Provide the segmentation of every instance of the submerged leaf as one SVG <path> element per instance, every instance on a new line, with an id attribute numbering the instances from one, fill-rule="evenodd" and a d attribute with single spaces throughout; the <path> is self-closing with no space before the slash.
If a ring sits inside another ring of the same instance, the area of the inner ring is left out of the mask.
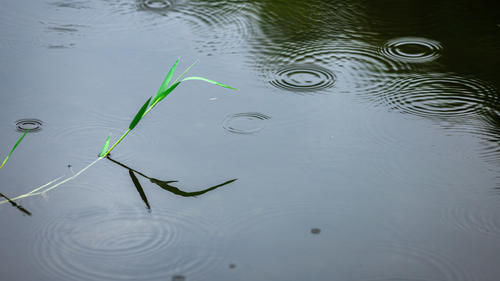
<path id="1" fill-rule="evenodd" d="M 175 89 L 181 82 L 177 82 L 171 86 L 165 91 L 157 98 L 156 103 L 160 102 L 163 99 Z"/>
<path id="2" fill-rule="evenodd" d="M 151 100 L 151 96 L 141 108 L 136 115 L 132 121 L 129 126 L 129 130 L 133 130 L 135 127 L 139 122 L 142 118 Z"/>
<path id="3" fill-rule="evenodd" d="M 239 90 L 237 89 L 232 87 L 215 81 L 201 77 L 187 77 L 182 80 L 182 81 L 193 80 L 199 80 L 214 84 L 219 86 L 235 90 Z"/>
<path id="4" fill-rule="evenodd" d="M 158 100 L 160 95 L 167 90 L 169 84 L 171 80 L 176 69 L 180 59 L 177 59 L 177 60 L 173 65 L 166 76 L 162 84 L 161 85 L 152 101 L 153 104 Z"/>
<path id="5" fill-rule="evenodd" d="M 99 157 L 101 157 L 105 156 L 106 153 L 108 149 L 110 141 L 110 136 L 108 136 L 106 140 L 104 145 L 103 146 L 100 155 L 99 153 Z"/>
<path id="6" fill-rule="evenodd" d="M 19 144 L 23 139 L 29 131 L 29 130 L 30 129 L 26 130 L 22 136 L 20 137 L 19 138 L 12 149 L 11 150 L 3 162 L 0 166 L 0 168 L 2 168 L 10 157 Z"/>

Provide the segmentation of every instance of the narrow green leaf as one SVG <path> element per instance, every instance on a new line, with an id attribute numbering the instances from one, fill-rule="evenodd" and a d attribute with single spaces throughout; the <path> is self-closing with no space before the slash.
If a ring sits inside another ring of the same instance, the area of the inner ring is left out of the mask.
<path id="1" fill-rule="evenodd" d="M 171 86 L 165 91 L 157 98 L 156 103 L 160 102 L 163 99 L 175 89 L 181 82 L 177 82 Z"/>
<path id="2" fill-rule="evenodd" d="M 152 101 L 153 104 L 166 89 L 167 89 L 170 82 L 176 69 L 180 59 L 177 59 L 177 60 L 173 65 L 166 76 L 162 84 L 161 85 Z"/>
<path id="3" fill-rule="evenodd" d="M 232 87 L 218 82 L 201 77 L 187 77 L 182 80 L 182 81 L 193 80 L 199 80 L 214 84 L 219 86 L 235 90 L 239 90 L 237 89 Z"/>
<path id="4" fill-rule="evenodd" d="M 110 136 L 108 136 L 106 140 L 104 145 L 103 146 L 100 155 L 99 153 L 99 157 L 101 157 L 105 156 L 109 146 L 110 140 Z"/>
<path id="5" fill-rule="evenodd" d="M 132 121 L 129 126 L 129 130 L 133 130 L 135 127 L 139 122 L 142 118 L 151 100 L 151 96 L 141 108 L 136 115 Z"/>
<path id="6" fill-rule="evenodd" d="M 183 77 L 193 66 L 197 64 L 198 61 L 196 61 L 188 67 L 181 75 L 176 78 L 176 79 L 173 83 L 173 84 Z"/>
<path id="7" fill-rule="evenodd" d="M 2 168 L 10 157 L 19 144 L 23 139 L 29 131 L 29 130 L 30 129 L 26 130 L 22 136 L 20 137 L 19 138 L 14 146 L 7 156 L 3 162 L 0 166 L 0 168 Z"/>

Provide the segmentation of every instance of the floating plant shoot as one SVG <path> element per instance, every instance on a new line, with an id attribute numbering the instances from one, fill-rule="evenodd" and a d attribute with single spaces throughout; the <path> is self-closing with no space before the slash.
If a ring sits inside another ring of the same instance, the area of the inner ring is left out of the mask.
<path id="1" fill-rule="evenodd" d="M 36 188 L 29 192 L 8 200 L 0 201 L 1 204 L 28 197 L 38 195 L 42 195 L 77 177 L 92 166 L 102 159 L 109 156 L 110 152 L 126 137 L 153 108 L 174 90 L 183 82 L 191 80 L 198 80 L 210 83 L 215 85 L 234 90 L 239 90 L 235 88 L 203 77 L 190 77 L 182 78 L 196 63 L 196 62 L 191 65 L 171 83 L 171 82 L 180 59 L 177 59 L 170 69 L 155 95 L 148 98 L 144 104 L 140 108 L 130 123 L 128 128 L 116 142 L 110 148 L 111 136 L 107 137 L 101 151 L 98 155 L 98 158 L 84 168 L 63 180 L 61 176 L 41 186 Z M 204 190 L 192 192 L 185 192 L 167 184 L 171 182 L 166 182 L 151 178 L 149 178 L 151 182 L 166 190 L 185 197 L 200 195 L 204 193 L 235 181 L 236 179 L 231 180 Z M 131 177 L 148 209 L 150 209 L 149 203 L 134 173 L 138 171 L 132 171 Z M 9 154 L 0 167 L 1 168 L 24 137 L 28 131 L 26 131 L 19 139 Z"/>
<path id="2" fill-rule="evenodd" d="M 20 136 L 15 144 L 7 156 L 4 160 L 2 164 L 0 165 L 0 169 L 5 165 L 7 161 L 10 157 L 14 151 L 26 135 L 29 131 L 29 129 L 27 129 L 22 136 Z"/>
<path id="3" fill-rule="evenodd" d="M 234 90 L 239 90 L 235 88 L 203 77 L 187 77 L 181 80 L 182 76 L 193 66 L 197 63 L 196 62 L 189 66 L 171 85 L 170 83 L 180 60 L 181 59 L 177 59 L 170 69 L 155 96 L 148 99 L 139 110 L 131 122 L 128 129 L 125 132 L 105 153 L 101 152 L 99 155 L 100 157 L 104 157 L 108 155 L 137 125 L 143 117 L 147 115 L 154 107 L 168 95 L 181 84 L 181 82 L 192 80 L 198 80 L 207 82 L 215 85 Z M 106 139 L 105 147 L 108 142 Z"/>

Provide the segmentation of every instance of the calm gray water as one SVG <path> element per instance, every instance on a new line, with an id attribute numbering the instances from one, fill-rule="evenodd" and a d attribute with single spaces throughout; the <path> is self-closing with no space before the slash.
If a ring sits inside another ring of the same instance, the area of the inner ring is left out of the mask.
<path id="1" fill-rule="evenodd" d="M 25 128 L 36 129 L 29 132 L 0 173 L 0 194 L 13 198 L 59 177 L 69 177 L 95 160 L 108 134 L 116 141 L 145 100 L 156 92 L 171 65 L 180 57 L 179 73 L 195 61 L 199 63 L 188 73 L 209 78 L 241 89 L 237 92 L 198 81 L 186 81 L 160 103 L 112 153 L 112 160 L 103 159 L 75 179 L 45 194 L 16 201 L 18 205 L 0 204 L 0 280 L 24 280 L 209 280 L 473 281 L 496 281 L 500 279 L 500 70 L 500 10 L 496 1 L 476 0 L 433 1 L 387 0 L 322 1 L 268 0 L 246 1 L 133 0 L 83 1 L 58 0 L 28 1 L 2 0 L 0 6 L 0 158 L 4 158 Z"/>

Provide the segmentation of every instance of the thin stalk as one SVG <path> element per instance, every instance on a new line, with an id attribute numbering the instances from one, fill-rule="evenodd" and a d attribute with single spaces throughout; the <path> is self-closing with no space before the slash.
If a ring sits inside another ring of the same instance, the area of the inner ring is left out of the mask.
<path id="1" fill-rule="evenodd" d="M 176 83 L 181 77 L 182 79 L 182 76 L 188 72 L 198 61 L 198 60 L 196 61 L 190 66 L 178 77 L 176 79 L 172 84 L 172 85 Z"/>
<path id="2" fill-rule="evenodd" d="M 128 135 L 128 133 L 132 130 L 128 129 L 118 140 L 118 141 L 114 143 L 112 147 L 101 157 L 100 158 L 106 157 L 124 138 L 124 137 Z"/>
<path id="3" fill-rule="evenodd" d="M 37 191 L 38 191 L 48 186 L 49 186 L 55 182 L 56 182 L 62 178 L 64 177 L 62 176 L 60 177 L 55 179 L 27 193 L 21 195 L 14 198 L 11 198 L 10 201 L 13 201 L 28 197 L 38 195 L 42 193 L 37 193 Z M 5 203 L 10 202 L 7 200 L 3 200 L 5 201 L 0 201 L 0 205 Z"/>
<path id="4" fill-rule="evenodd" d="M 51 186 L 50 185 L 56 182 L 62 178 L 64 178 L 62 176 L 43 185 L 27 193 L 21 195 L 14 198 L 11 198 L 10 201 L 13 201 L 33 196 L 39 195 L 43 195 L 49 191 L 54 189 L 63 184 L 69 181 L 74 179 L 80 175 L 85 171 L 95 164 L 100 160 L 104 158 L 105 157 L 99 157 L 91 163 L 76 173 L 72 176 Z M 8 200 L 3 200 L 5 201 L 0 201 L 0 205 L 9 202 Z M 43 190 L 41 190 L 45 188 L 47 189 Z"/>
<path id="5" fill-rule="evenodd" d="M 160 100 L 156 100 L 146 111 L 143 116 L 143 117 L 147 115 L 156 105 L 159 101 Z"/>
<path id="6" fill-rule="evenodd" d="M 100 160 L 104 158 L 102 157 L 100 157 L 98 158 L 90 164 L 85 167 L 72 176 L 48 188 L 41 192 L 39 192 L 40 195 L 44 194 L 49 191 L 71 180 L 77 177 L 82 173 L 98 162 Z"/>

